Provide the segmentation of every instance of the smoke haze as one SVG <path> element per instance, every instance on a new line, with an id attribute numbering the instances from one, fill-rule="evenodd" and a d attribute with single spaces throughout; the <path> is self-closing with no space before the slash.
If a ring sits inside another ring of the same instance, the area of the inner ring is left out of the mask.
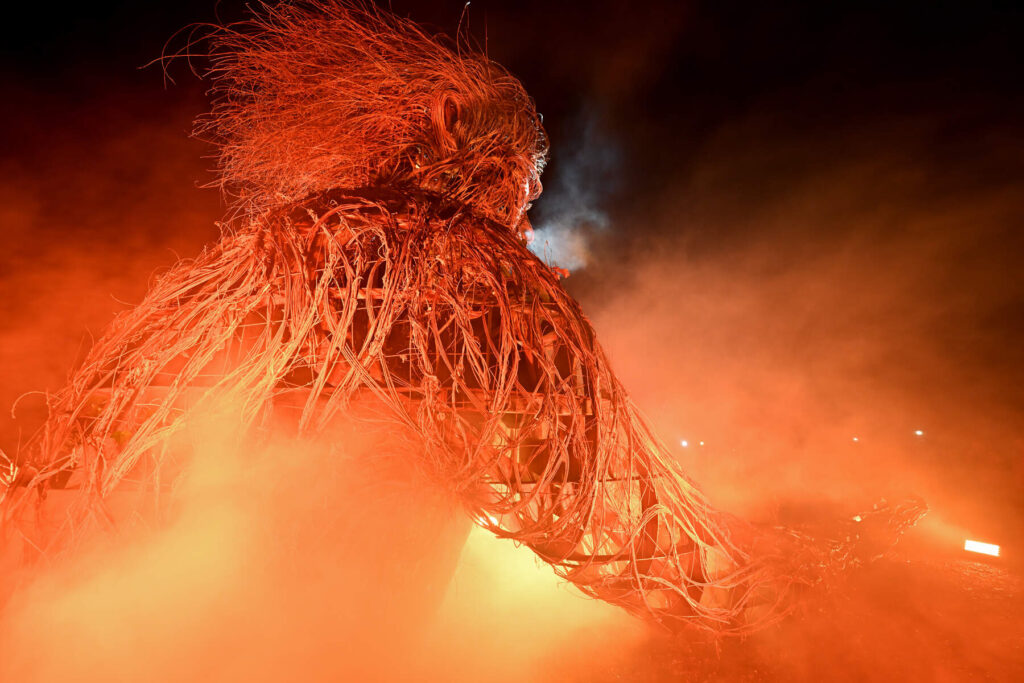
<path id="1" fill-rule="evenodd" d="M 833 141 L 782 135 L 764 119 L 737 123 L 711 138 L 690 176 L 662 196 L 647 214 L 655 225 L 625 258 L 607 252 L 579 293 L 619 373 L 668 440 L 689 445 L 679 453 L 694 469 L 703 470 L 710 489 L 734 502 L 819 495 L 850 500 L 914 492 L 947 501 L 957 509 L 999 501 L 1001 516 L 1018 516 L 1023 454 L 1018 428 L 1024 400 L 1019 381 L 1024 364 L 1020 346 L 1009 341 L 1021 333 L 1024 280 L 1022 264 L 1020 169 L 1007 153 L 1021 147 L 1011 128 L 983 130 L 974 152 L 992 166 L 987 169 L 953 160 L 934 160 L 938 122 L 900 121 Z M 621 216 L 623 230 L 630 231 L 629 216 Z"/>
<path id="2" fill-rule="evenodd" d="M 523 77 L 548 119 L 556 154 L 533 215 L 539 240 L 568 246 L 550 258 L 575 270 L 566 285 L 587 311 L 619 377 L 687 470 L 719 507 L 772 523 L 802 506 L 830 505 L 830 514 L 853 514 L 885 496 L 921 495 L 933 508 L 919 532 L 947 550 L 970 536 L 1009 544 L 1024 531 L 1024 384 L 1024 206 L 1020 101 L 984 95 L 984 78 L 941 78 L 920 87 L 896 79 L 920 62 L 900 52 L 880 68 L 896 82 L 860 89 L 851 62 L 835 58 L 814 75 L 814 50 L 778 57 L 788 80 L 778 83 L 752 66 L 785 40 L 785 21 L 761 32 L 755 16 L 719 26 L 695 8 L 661 21 L 642 10 L 615 12 L 589 34 L 580 13 L 552 7 L 542 23 L 512 10 L 492 9 L 492 51 Z M 198 462 L 157 530 L 107 540 L 37 577 L 0 615 L 0 680 L 328 680 L 673 680 L 693 661 L 713 661 L 692 678 L 805 680 L 910 679 L 1020 673 L 1019 581 L 974 568 L 971 576 L 864 573 L 846 594 L 816 604 L 827 614 L 718 650 L 659 639 L 625 614 L 576 594 L 526 551 L 472 529 L 454 499 L 398 457 L 380 459 L 383 441 L 358 438 L 343 426 L 330 443 L 297 443 L 281 435 L 259 452 L 237 453 L 210 424 L 191 432 Z M 154 274 L 215 238 L 222 205 L 214 192 L 195 188 L 210 179 L 208 149 L 186 137 L 192 116 L 206 107 L 196 87 L 161 92 L 159 75 L 128 82 L 86 76 L 64 97 L 45 84 L 19 82 L 4 91 L 21 104 L 2 113 L 11 144 L 0 162 L 0 448 L 12 456 L 46 416 L 43 397 L 25 392 L 54 391 L 115 313 L 140 299 Z M 743 30 L 756 35 L 744 61 L 726 59 Z M 574 30 L 556 58 L 535 47 Z M 982 589 L 995 585 L 1011 600 L 989 600 Z M 942 597 L 982 587 L 968 599 Z"/>
<path id="3" fill-rule="evenodd" d="M 573 271 L 585 267 L 591 259 L 590 241 L 611 228 L 607 207 L 614 201 L 621 172 L 620 150 L 602 127 L 599 112 L 589 110 L 578 115 L 570 125 L 568 139 L 552 151 L 552 156 L 559 159 L 558 172 L 546 182 L 543 197 L 533 214 L 534 234 L 529 248 L 547 263 Z"/>

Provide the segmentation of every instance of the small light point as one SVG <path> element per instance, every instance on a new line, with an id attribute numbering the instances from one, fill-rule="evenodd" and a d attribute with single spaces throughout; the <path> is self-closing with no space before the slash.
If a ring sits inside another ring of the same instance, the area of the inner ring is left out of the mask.
<path id="1" fill-rule="evenodd" d="M 965 540 L 964 547 L 966 551 L 987 555 L 995 557 L 999 557 L 1000 553 L 1000 546 L 998 545 L 971 540 Z"/>

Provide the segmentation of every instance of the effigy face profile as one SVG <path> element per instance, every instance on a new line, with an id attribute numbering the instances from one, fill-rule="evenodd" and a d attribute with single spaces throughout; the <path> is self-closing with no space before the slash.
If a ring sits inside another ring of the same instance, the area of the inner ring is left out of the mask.
<path id="1" fill-rule="evenodd" d="M 521 224 L 528 204 L 541 193 L 540 175 L 547 157 L 547 140 L 534 104 L 516 78 L 478 52 L 427 34 L 413 23 L 376 10 L 336 2 L 279 4 L 245 22 L 216 29 L 208 36 L 214 104 L 210 113 L 198 121 L 197 134 L 212 140 L 221 148 L 218 185 L 253 208 L 284 205 L 325 191 L 386 186 L 423 191 L 514 229 Z"/>

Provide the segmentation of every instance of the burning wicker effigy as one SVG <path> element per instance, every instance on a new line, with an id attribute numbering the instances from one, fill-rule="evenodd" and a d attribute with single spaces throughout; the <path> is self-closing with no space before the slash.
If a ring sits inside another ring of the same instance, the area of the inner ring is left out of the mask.
<path id="1" fill-rule="evenodd" d="M 515 78 L 479 53 L 426 34 L 412 23 L 375 11 L 327 2 L 263 5 L 247 23 L 210 29 L 203 39 L 214 95 L 212 112 L 198 122 L 198 134 L 220 145 L 219 183 L 234 207 L 217 243 L 163 275 L 140 305 L 117 318 L 61 392 L 52 398 L 51 417 L 19 468 L 8 473 L 3 512 L 6 524 L 73 479 L 75 503 L 39 552 L 53 552 L 90 524 L 103 523 L 105 500 L 128 483 L 157 497 L 176 472 L 165 456 L 169 440 L 208 397 L 230 398 L 243 424 L 254 428 L 283 400 L 298 406 L 297 430 L 313 434 L 358 404 L 412 433 L 425 470 L 457 494 L 477 524 L 529 548 L 582 591 L 670 628 L 689 623 L 723 632 L 745 632 L 784 614 L 789 585 L 813 582 L 828 554 L 792 532 L 756 530 L 712 508 L 645 423 L 612 372 L 586 317 L 559 282 L 559 273 L 528 251 L 526 211 L 538 194 L 548 144 L 533 103 Z"/>

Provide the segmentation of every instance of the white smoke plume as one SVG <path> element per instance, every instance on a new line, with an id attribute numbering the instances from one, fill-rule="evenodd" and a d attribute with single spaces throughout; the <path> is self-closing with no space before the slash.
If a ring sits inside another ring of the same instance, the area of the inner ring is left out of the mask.
<path id="1" fill-rule="evenodd" d="M 591 261 L 590 245 L 591 235 L 609 230 L 610 222 L 607 210 L 618 186 L 622 152 L 602 125 L 600 115 L 593 109 L 575 116 L 570 136 L 553 150 L 552 177 L 546 178 L 545 191 L 537 204 L 534 236 L 530 249 L 547 263 L 573 271 L 583 268 Z"/>

